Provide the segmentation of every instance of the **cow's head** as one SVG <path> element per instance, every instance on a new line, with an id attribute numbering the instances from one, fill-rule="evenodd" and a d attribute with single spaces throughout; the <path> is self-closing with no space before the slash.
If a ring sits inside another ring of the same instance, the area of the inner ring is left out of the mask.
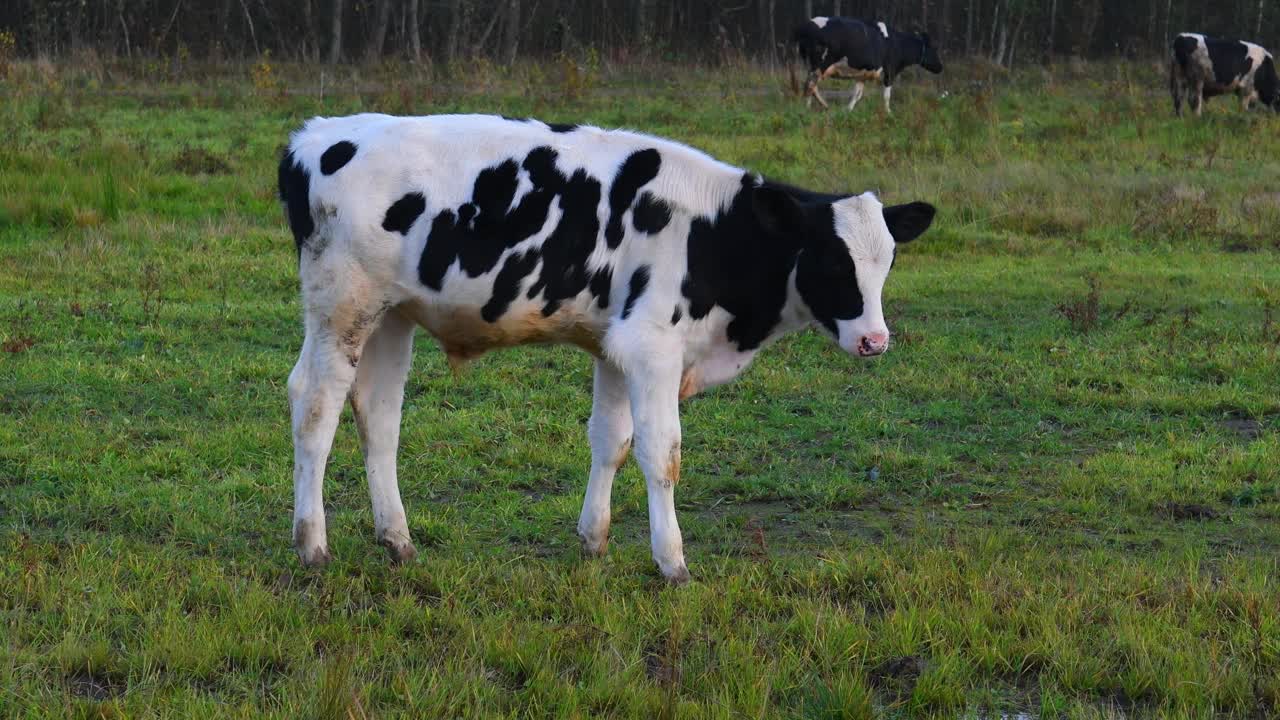
<path id="1" fill-rule="evenodd" d="M 886 207 L 870 192 L 829 202 L 811 204 L 799 202 L 789 194 L 760 187 L 754 199 L 758 214 L 769 224 L 778 222 L 778 218 L 793 218 L 788 224 L 803 223 L 802 247 L 796 265 L 795 286 L 800 299 L 818 324 L 849 353 L 865 357 L 879 355 L 887 349 L 890 335 L 881 306 L 882 291 L 894 259 L 896 245 L 912 241 L 929 228 L 936 212 L 932 205 L 922 202 Z"/>
<path id="2" fill-rule="evenodd" d="M 943 66 L 936 48 L 932 45 L 929 35 L 925 31 L 917 34 L 918 38 L 922 44 L 922 53 L 920 63 L 922 67 L 932 73 L 937 74 L 942 72 Z"/>

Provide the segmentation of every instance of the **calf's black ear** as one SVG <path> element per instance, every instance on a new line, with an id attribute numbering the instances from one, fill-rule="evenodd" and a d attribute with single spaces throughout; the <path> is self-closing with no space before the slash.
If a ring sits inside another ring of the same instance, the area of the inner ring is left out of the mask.
<path id="1" fill-rule="evenodd" d="M 888 229 L 898 244 L 910 242 L 926 231 L 930 226 L 936 214 L 936 208 L 930 204 L 923 202 L 913 202 L 908 204 L 884 207 L 883 213 Z"/>
<path id="2" fill-rule="evenodd" d="M 804 220 L 803 210 L 793 196 L 781 189 L 761 186 L 753 189 L 751 198 L 753 210 L 758 223 L 767 231 L 773 234 L 792 234 L 801 230 Z"/>

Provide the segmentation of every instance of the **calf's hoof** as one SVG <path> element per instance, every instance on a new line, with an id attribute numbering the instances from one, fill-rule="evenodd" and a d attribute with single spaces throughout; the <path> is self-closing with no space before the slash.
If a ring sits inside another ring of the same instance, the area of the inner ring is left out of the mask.
<path id="1" fill-rule="evenodd" d="M 585 556 L 593 558 L 600 558 L 605 556 L 607 551 L 609 539 L 608 530 L 599 534 L 599 537 L 593 538 L 590 534 L 579 531 L 578 534 L 580 540 L 583 553 Z"/>
<path id="2" fill-rule="evenodd" d="M 327 547 L 323 524 L 310 519 L 295 520 L 293 531 L 294 547 L 303 566 L 309 568 L 318 568 L 327 565 L 332 558 Z"/>
<path id="3" fill-rule="evenodd" d="M 672 570 L 660 569 L 669 586 L 674 587 L 682 587 L 688 584 L 691 580 L 691 576 L 685 564 L 681 564 Z"/>
<path id="4" fill-rule="evenodd" d="M 413 562 L 417 556 L 417 552 L 416 548 L 411 541 L 405 540 L 399 540 L 388 537 L 384 537 L 379 543 L 386 548 L 393 564 L 399 565 Z"/>
<path id="5" fill-rule="evenodd" d="M 323 568 L 331 562 L 332 557 L 326 546 L 321 545 L 308 548 L 300 547 L 295 548 L 302 565 L 307 568 Z"/>

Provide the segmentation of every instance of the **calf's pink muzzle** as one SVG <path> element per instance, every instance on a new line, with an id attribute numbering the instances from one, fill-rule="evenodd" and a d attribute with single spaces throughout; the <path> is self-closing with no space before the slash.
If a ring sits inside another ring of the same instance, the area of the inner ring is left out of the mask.
<path id="1" fill-rule="evenodd" d="M 864 357 L 875 356 L 881 354 L 888 348 L 889 340 L 889 333 L 877 331 L 866 334 L 860 337 L 857 342 L 855 350 L 858 355 Z"/>

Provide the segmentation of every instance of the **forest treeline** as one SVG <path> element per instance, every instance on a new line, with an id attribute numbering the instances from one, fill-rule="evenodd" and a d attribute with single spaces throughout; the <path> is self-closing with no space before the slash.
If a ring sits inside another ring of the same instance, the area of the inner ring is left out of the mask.
<path id="1" fill-rule="evenodd" d="M 1041 61 L 1052 56 L 1140 56 L 1163 51 L 1172 33 L 1187 30 L 1251 39 L 1273 48 L 1280 29 L 1280 12 L 1272 13 L 1265 0 L 733 0 L 718 2 L 700 0 L 9 0 L 0 4 L 0 37 L 17 56 L 65 57 L 87 49 L 108 57 L 185 57 L 209 60 L 255 58 L 267 52 L 279 59 L 331 63 L 404 59 L 445 63 L 480 58 L 502 63 L 591 49 L 615 58 L 651 58 L 709 62 L 744 56 L 767 60 L 782 59 L 793 26 L 812 15 L 845 15 L 886 21 L 901 29 L 928 30 L 944 56 L 985 56 L 1002 65 Z"/>

